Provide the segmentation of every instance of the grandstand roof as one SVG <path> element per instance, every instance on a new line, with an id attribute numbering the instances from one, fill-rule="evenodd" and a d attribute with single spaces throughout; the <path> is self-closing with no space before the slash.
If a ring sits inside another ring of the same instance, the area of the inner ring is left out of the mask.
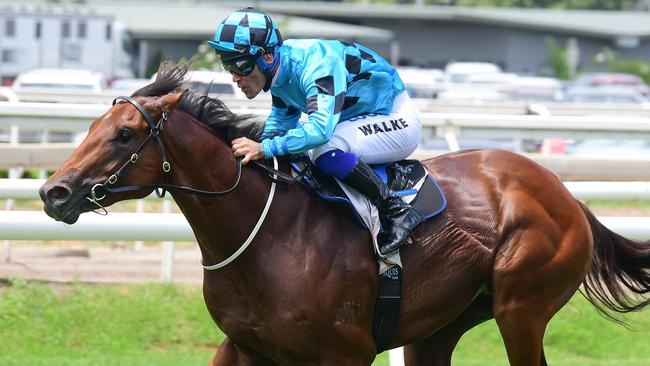
<path id="1" fill-rule="evenodd" d="M 442 6 L 425 6 L 397 4 L 377 4 L 367 5 L 356 3 L 344 3 L 293 1 L 257 1 L 257 6 L 268 11 L 294 15 L 358 19 L 360 18 L 437 20 L 446 21 L 461 21 L 497 25 L 525 29 L 530 29 L 609 38 L 624 36 L 637 37 L 650 37 L 650 13 L 638 11 L 610 11 L 542 9 L 500 8 L 477 8 Z"/>

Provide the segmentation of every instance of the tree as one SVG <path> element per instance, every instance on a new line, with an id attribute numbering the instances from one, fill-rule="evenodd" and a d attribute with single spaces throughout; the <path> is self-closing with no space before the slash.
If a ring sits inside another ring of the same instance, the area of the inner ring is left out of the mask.
<path id="1" fill-rule="evenodd" d="M 564 45 L 560 46 L 557 44 L 554 38 L 548 37 L 546 39 L 546 43 L 549 50 L 548 61 L 552 68 L 556 78 L 560 79 L 567 80 L 571 78 L 571 72 L 568 60 L 568 41 L 564 43 Z"/>
<path id="2" fill-rule="evenodd" d="M 621 58 L 617 53 L 606 47 L 604 47 L 601 52 L 594 56 L 592 63 L 596 64 L 605 65 L 608 71 L 626 73 L 637 75 L 643 79 L 645 83 L 650 85 L 650 63 L 644 61 L 633 59 L 627 59 Z"/>

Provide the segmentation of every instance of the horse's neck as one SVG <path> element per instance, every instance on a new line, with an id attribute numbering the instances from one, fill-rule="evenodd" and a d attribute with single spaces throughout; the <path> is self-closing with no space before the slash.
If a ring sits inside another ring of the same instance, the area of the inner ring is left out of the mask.
<path id="1" fill-rule="evenodd" d="M 255 169 L 244 167 L 239 183 L 234 191 L 221 197 L 210 198 L 186 193 L 174 193 L 174 199 L 190 224 L 198 241 L 205 264 L 212 264 L 229 257 L 246 239 L 252 230 L 262 211 L 269 193 L 270 181 Z M 189 187 L 210 191 L 221 191 L 231 187 L 236 181 L 237 162 L 233 156 L 228 145 L 205 131 L 201 126 L 189 126 L 186 122 L 182 132 L 172 130 L 171 138 L 167 142 L 169 146 L 169 159 L 172 164 L 172 183 Z"/>
<path id="2" fill-rule="evenodd" d="M 207 198 L 199 196 L 191 196 L 187 194 L 175 194 L 174 198 L 193 229 L 196 238 L 201 250 L 205 264 L 214 264 L 227 258 L 243 244 L 252 230 L 263 209 L 269 189 L 260 183 L 255 174 L 245 167 L 240 182 L 235 190 L 228 195 L 217 198 Z M 223 190 L 209 185 L 202 188 L 208 190 Z M 235 181 L 234 175 L 226 175 L 232 178 L 231 182 Z M 197 187 L 190 182 L 187 186 Z"/>

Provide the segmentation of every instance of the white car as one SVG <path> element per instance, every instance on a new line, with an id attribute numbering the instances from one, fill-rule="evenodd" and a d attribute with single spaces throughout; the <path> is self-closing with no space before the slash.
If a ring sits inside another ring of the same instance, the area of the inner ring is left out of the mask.
<path id="1" fill-rule="evenodd" d="M 18 92 L 23 91 L 64 91 L 88 93 L 101 93 L 106 87 L 106 82 L 101 74 L 89 70 L 81 69 L 35 69 L 19 74 L 12 87 L 14 91 Z"/>
<path id="2" fill-rule="evenodd" d="M 189 80 L 191 89 L 200 92 L 204 92 L 207 90 L 208 95 L 218 97 L 232 97 L 240 99 L 245 99 L 246 97 L 243 93 L 232 80 L 232 76 L 230 73 L 204 70 L 189 71 Z"/>
<path id="3" fill-rule="evenodd" d="M 486 62 L 449 62 L 445 68 L 445 81 L 448 83 L 465 83 L 472 75 L 487 74 L 500 74 L 502 71 L 498 65 Z"/>
<path id="4" fill-rule="evenodd" d="M 433 98 L 440 89 L 444 74 L 441 70 L 435 69 L 430 69 L 414 67 L 396 67 L 398 74 L 408 90 L 410 97 L 415 98 Z"/>
<path id="5" fill-rule="evenodd" d="M 116 93 L 126 94 L 130 95 L 135 91 L 153 82 L 149 79 L 143 78 L 126 78 L 124 79 L 118 79 L 113 81 L 110 86 L 110 90 Z"/>

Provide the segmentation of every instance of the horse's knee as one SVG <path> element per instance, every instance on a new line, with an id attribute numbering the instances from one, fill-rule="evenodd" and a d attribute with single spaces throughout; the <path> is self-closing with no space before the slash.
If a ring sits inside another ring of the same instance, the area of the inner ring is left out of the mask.
<path id="1" fill-rule="evenodd" d="M 227 338 L 219 345 L 216 353 L 209 366 L 271 366 L 276 364 L 273 361 L 244 347 L 239 345 Z"/>
<path id="2" fill-rule="evenodd" d="M 238 351 L 234 343 L 228 339 L 225 339 L 218 347 L 215 355 L 212 359 L 208 366 L 223 366 L 238 365 Z"/>

